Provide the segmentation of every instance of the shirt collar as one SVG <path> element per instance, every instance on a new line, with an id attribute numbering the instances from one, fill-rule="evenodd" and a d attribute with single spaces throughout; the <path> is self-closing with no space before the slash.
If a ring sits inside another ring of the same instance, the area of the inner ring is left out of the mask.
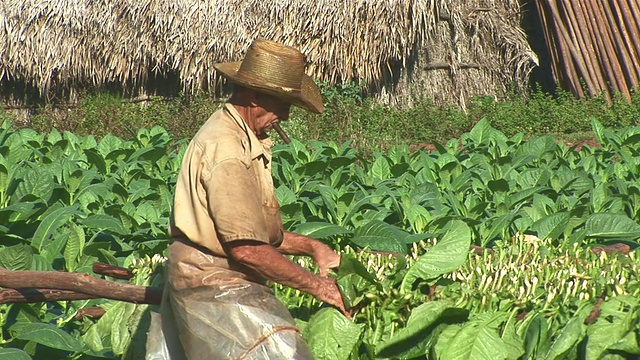
<path id="1" fill-rule="evenodd" d="M 273 142 L 270 138 L 266 138 L 262 140 L 259 140 L 253 131 L 249 127 L 245 121 L 239 113 L 232 104 L 226 102 L 225 108 L 231 117 L 244 133 L 246 133 L 249 139 L 249 146 L 251 150 L 251 158 L 255 159 L 263 155 L 267 161 L 270 161 L 271 147 L 273 146 Z"/>

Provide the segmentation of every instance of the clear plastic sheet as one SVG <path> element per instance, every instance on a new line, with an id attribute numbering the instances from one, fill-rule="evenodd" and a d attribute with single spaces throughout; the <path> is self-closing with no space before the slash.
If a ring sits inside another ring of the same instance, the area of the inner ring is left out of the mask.
<path id="1" fill-rule="evenodd" d="M 152 321 L 147 343 L 147 359 L 159 360 L 204 359 L 296 359 L 305 360 L 313 358 L 288 310 L 273 294 L 270 288 L 260 283 L 252 281 L 246 274 L 221 266 L 220 259 L 203 253 L 180 243 L 174 243 L 169 248 L 168 277 L 160 313 L 152 313 Z"/>

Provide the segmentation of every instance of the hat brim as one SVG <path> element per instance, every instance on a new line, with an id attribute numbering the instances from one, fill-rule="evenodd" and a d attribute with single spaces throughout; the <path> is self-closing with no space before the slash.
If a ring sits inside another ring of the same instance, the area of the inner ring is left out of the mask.
<path id="1" fill-rule="evenodd" d="M 265 83 L 259 79 L 250 79 L 239 75 L 238 70 L 243 62 L 232 62 L 230 63 L 220 63 L 214 64 L 214 68 L 229 80 L 233 82 L 248 88 L 277 97 L 293 105 L 298 106 L 315 113 L 322 113 L 324 109 L 322 97 L 320 90 L 311 77 L 304 73 L 300 90 L 280 87 L 269 83 Z"/>

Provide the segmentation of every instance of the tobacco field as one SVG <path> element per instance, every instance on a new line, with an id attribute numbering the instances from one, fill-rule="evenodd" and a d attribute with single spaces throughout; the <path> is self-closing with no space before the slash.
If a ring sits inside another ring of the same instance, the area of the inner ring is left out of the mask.
<path id="1" fill-rule="evenodd" d="M 640 127 L 610 130 L 592 118 L 592 127 L 599 146 L 570 147 L 549 136 L 526 139 L 521 135 L 508 138 L 482 119 L 471 131 L 429 152 L 399 145 L 370 159 L 361 158 L 349 144 L 292 142 L 274 147 L 273 175 L 285 228 L 320 239 L 342 254 L 341 267 L 333 274 L 352 313 L 352 319 L 296 290 L 274 284 L 273 291 L 291 311 L 316 359 L 627 359 L 640 357 L 640 297 L 638 241 L 640 233 Z M 166 232 L 173 196 L 173 188 L 186 141 L 174 141 L 163 128 L 140 129 L 130 141 L 109 135 L 99 140 L 55 131 L 45 134 L 28 129 L 13 130 L 8 122 L 0 126 L 0 266 L 10 270 L 38 270 L 92 273 L 93 263 L 100 262 L 130 269 L 135 276 L 128 283 L 162 287 L 162 255 L 169 241 Z M 36 303 L 0 303 L 0 359 L 142 359 L 152 306 L 100 299 Z M 76 316 L 80 310 L 97 306 L 107 311 L 100 317 Z M 308 258 L 296 257 L 292 260 L 314 271 L 314 266 Z"/>

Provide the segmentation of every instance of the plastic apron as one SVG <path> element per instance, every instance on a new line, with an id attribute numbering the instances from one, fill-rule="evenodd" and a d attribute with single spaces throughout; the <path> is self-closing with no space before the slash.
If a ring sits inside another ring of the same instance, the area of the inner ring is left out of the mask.
<path id="1" fill-rule="evenodd" d="M 151 325 L 147 340 L 147 359 L 159 360 L 238 359 L 314 359 L 286 307 L 275 297 L 269 287 L 254 281 L 245 273 L 228 268 L 227 260 L 209 255 L 181 242 L 175 242 L 169 246 L 169 259 L 164 268 L 168 273 L 162 304 L 159 313 L 153 313 Z"/>

